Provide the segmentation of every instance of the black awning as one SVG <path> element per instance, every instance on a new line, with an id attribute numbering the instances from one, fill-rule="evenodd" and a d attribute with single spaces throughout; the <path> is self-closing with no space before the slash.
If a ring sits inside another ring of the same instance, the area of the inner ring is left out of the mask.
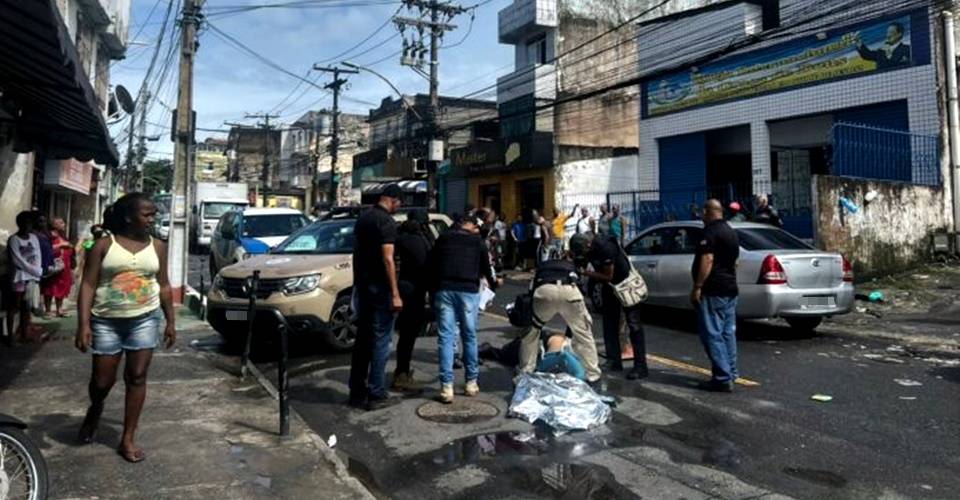
<path id="1" fill-rule="evenodd" d="M 75 158 L 82 161 L 93 160 L 101 164 L 117 165 L 118 153 L 111 139 L 91 83 L 81 68 L 76 48 L 53 0 L 0 0 L 0 87 L 4 101 L 10 101 L 19 112 L 15 119 L 19 144 L 25 144 L 25 150 L 41 149 L 48 158 Z"/>

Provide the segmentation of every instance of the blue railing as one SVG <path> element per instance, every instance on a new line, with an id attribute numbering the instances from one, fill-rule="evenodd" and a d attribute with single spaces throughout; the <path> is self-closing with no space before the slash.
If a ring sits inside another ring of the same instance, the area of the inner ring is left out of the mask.
<path id="1" fill-rule="evenodd" d="M 922 185 L 941 186 L 940 144 L 938 135 L 921 134 L 857 124 L 838 122 L 831 129 L 831 141 L 833 146 L 832 173 L 839 176 L 905 182 Z"/>

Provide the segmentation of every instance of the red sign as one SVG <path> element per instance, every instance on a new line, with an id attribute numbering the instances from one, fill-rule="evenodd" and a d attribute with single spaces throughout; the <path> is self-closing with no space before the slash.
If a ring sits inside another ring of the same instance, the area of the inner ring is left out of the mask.
<path id="1" fill-rule="evenodd" d="M 90 193 L 92 174 L 94 166 L 93 162 L 81 162 L 75 159 L 60 160 L 47 161 L 45 170 L 44 185 L 71 190 L 85 195 Z"/>

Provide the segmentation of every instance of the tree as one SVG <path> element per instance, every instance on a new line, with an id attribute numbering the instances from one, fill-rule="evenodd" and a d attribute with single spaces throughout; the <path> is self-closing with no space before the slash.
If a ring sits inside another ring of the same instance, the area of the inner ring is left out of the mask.
<path id="1" fill-rule="evenodd" d="M 171 190 L 173 179 L 173 168 L 172 161 L 167 159 L 156 159 L 145 161 L 143 167 L 143 191 L 147 194 L 152 195 Z"/>

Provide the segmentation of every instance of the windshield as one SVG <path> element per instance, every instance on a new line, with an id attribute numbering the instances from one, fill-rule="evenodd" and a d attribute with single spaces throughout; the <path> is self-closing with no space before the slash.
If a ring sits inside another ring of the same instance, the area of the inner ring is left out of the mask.
<path id="1" fill-rule="evenodd" d="M 273 253 L 286 254 L 351 254 L 354 248 L 355 238 L 354 233 L 355 219 L 335 221 L 329 221 L 313 224 L 294 236 L 282 242 Z"/>
<path id="2" fill-rule="evenodd" d="M 244 215 L 242 236 L 255 238 L 264 237 L 268 237 L 287 236 L 292 234 L 307 225 L 308 221 L 305 216 L 298 214 L 271 214 L 267 215 Z"/>
<path id="3" fill-rule="evenodd" d="M 241 210 L 246 207 L 246 204 L 223 202 L 212 202 L 208 203 L 204 203 L 204 210 L 203 217 L 206 219 L 218 219 L 227 212 L 233 210 Z"/>
<path id="4" fill-rule="evenodd" d="M 767 250 L 776 250 L 780 249 L 789 250 L 810 250 L 814 248 L 801 240 L 786 232 L 775 228 L 742 228 L 735 230 L 738 234 L 741 247 L 748 251 Z"/>

